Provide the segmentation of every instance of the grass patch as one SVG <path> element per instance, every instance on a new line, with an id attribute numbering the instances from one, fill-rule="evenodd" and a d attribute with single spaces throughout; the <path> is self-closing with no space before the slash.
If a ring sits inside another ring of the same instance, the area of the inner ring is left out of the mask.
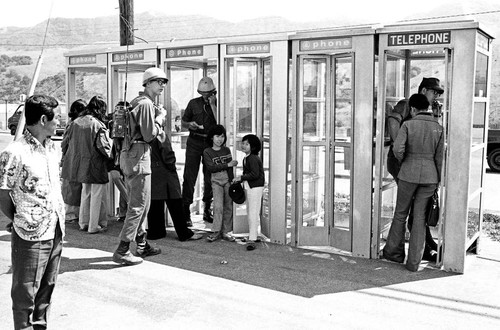
<path id="1" fill-rule="evenodd" d="M 500 215 L 485 213 L 483 216 L 483 232 L 487 234 L 490 238 L 496 241 L 500 241 Z"/>

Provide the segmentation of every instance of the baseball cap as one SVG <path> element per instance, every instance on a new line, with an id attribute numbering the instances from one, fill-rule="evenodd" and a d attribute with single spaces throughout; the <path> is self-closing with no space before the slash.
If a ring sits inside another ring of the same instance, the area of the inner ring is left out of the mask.
<path id="1" fill-rule="evenodd" d="M 431 89 L 436 91 L 441 94 L 445 93 L 443 88 L 440 84 L 440 80 L 436 78 L 426 78 L 424 77 L 419 87 L 419 90 L 423 89 L 421 88 Z"/>

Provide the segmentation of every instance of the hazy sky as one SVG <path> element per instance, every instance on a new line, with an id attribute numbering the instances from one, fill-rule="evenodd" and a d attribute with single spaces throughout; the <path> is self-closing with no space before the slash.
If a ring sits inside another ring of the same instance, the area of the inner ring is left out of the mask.
<path id="1" fill-rule="evenodd" d="M 366 23 L 382 23 L 388 20 L 396 22 L 401 15 L 408 16 L 410 3 L 419 3 L 415 6 L 411 6 L 412 11 L 426 11 L 443 2 L 434 0 L 419 0 L 414 2 L 397 0 L 349 0 L 345 1 L 335 0 L 298 1 L 294 0 L 283 1 L 263 0 L 238 1 L 231 0 L 134 0 L 134 6 L 135 14 L 147 11 L 176 15 L 202 14 L 235 22 L 245 19 L 266 16 L 281 16 L 296 21 L 309 21 L 327 18 L 333 16 L 337 16 L 340 11 L 348 15 L 354 15 L 359 18 L 366 19 Z M 23 27 L 36 25 L 50 17 L 84 18 L 114 15 L 118 15 L 118 0 L 8 0 L 3 2 L 0 12 L 0 27 L 11 26 L 18 26 Z"/>

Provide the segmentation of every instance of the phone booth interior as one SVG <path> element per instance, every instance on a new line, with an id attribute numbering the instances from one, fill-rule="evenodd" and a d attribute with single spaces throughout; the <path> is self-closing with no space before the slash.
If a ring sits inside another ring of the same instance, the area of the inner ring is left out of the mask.
<path id="1" fill-rule="evenodd" d="M 232 157 L 238 161 L 235 176 L 242 175 L 243 159 L 245 155 L 240 148 L 242 138 L 248 134 L 256 134 L 262 142 L 261 156 L 265 173 L 265 183 L 261 213 L 260 233 L 274 242 L 282 244 L 286 243 L 286 181 L 287 122 L 288 110 L 287 104 L 288 86 L 288 34 L 272 34 L 260 36 L 250 36 L 226 38 L 220 41 L 221 64 L 223 71 L 220 77 L 220 104 L 219 115 L 220 123 L 224 125 L 227 131 L 227 146 L 231 149 Z M 234 204 L 233 221 L 235 234 L 248 233 L 247 210 L 245 204 Z"/>
<path id="2" fill-rule="evenodd" d="M 93 96 L 98 95 L 102 96 L 106 99 L 108 94 L 107 87 L 107 54 L 103 52 L 79 51 L 73 51 L 65 54 L 67 71 L 66 82 L 66 92 L 68 112 L 72 103 L 78 99 L 82 99 L 88 102 Z"/>
<path id="3" fill-rule="evenodd" d="M 367 27 L 356 29 L 298 33 L 292 37 L 292 108 L 296 111 L 291 122 L 292 136 L 292 151 L 291 210 L 292 218 L 288 230 L 291 244 L 300 247 L 341 253 L 366 258 L 370 257 L 370 238 L 372 171 L 372 143 L 374 96 L 373 84 L 374 78 L 375 28 Z"/>
<path id="4" fill-rule="evenodd" d="M 485 157 L 485 138 L 489 109 L 488 90 L 491 66 L 491 37 L 479 28 L 475 21 L 453 22 L 386 26 L 378 30 L 379 38 L 379 48 L 378 57 L 379 69 L 377 103 L 377 124 L 373 232 L 377 233 L 372 243 L 372 256 L 376 259 L 383 248 L 391 223 L 396 203 L 397 185 L 387 168 L 387 157 L 391 144 L 386 119 L 400 100 L 408 99 L 412 94 L 417 93 L 423 78 L 438 78 L 445 91 L 442 95 L 430 90 L 433 96 L 429 96 L 434 117 L 443 125 L 445 148 L 440 190 L 441 219 L 438 226 L 430 229 L 439 251 L 437 265 L 443 265 L 445 270 L 463 272 L 465 252 L 479 236 L 482 218 L 481 203 Z"/>
<path id="5" fill-rule="evenodd" d="M 165 89 L 163 102 L 167 111 L 167 119 L 165 130 L 170 133 L 172 145 L 176 155 L 176 161 L 179 177 L 182 181 L 184 171 L 186 143 L 189 132 L 187 128 L 182 126 L 181 121 L 185 109 L 190 100 L 201 96 L 197 91 L 198 84 L 201 78 L 205 76 L 211 77 L 216 87 L 218 86 L 218 45 L 215 39 L 201 39 L 194 41 L 175 41 L 164 45 L 160 45 L 160 57 L 169 82 Z M 202 214 L 202 192 L 203 178 L 202 168 L 200 165 L 200 171 L 196 183 L 194 196 L 195 208 L 197 214 Z"/>

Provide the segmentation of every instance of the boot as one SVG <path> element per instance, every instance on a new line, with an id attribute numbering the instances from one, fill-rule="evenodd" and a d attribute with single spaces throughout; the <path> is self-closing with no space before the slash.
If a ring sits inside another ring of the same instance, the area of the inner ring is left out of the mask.
<path id="1" fill-rule="evenodd" d="M 211 210 L 211 202 L 205 202 L 204 208 L 203 221 L 205 221 L 209 223 L 213 223 L 213 218 Z"/>
<path id="2" fill-rule="evenodd" d="M 190 208 L 190 204 L 183 204 L 183 210 L 184 216 L 187 226 L 188 227 L 192 227 L 193 225 L 190 217 L 191 213 Z"/>
<path id="3" fill-rule="evenodd" d="M 156 255 L 161 253 L 161 249 L 152 247 L 147 241 L 146 238 L 146 234 L 142 234 L 144 235 L 138 236 L 136 238 L 136 243 L 137 245 L 136 254 L 144 258 L 144 257 Z"/>
<path id="4" fill-rule="evenodd" d="M 129 247 L 131 242 L 121 241 L 116 251 L 114 252 L 113 257 L 113 262 L 123 265 L 136 265 L 142 263 L 143 259 L 135 256 L 131 253 Z"/>

